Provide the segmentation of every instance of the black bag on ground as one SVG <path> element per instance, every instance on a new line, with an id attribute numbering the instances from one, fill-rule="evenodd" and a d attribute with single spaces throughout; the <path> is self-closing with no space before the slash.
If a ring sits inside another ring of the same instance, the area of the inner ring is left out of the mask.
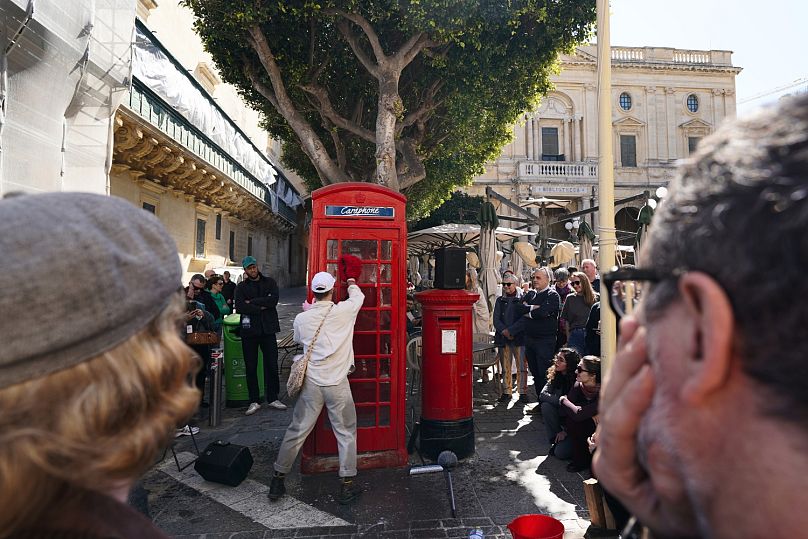
<path id="1" fill-rule="evenodd" d="M 200 455 L 193 468 L 206 480 L 233 486 L 239 485 L 247 476 L 253 464 L 253 459 L 249 450 L 246 446 L 221 441 L 217 441 L 208 445 Z"/>

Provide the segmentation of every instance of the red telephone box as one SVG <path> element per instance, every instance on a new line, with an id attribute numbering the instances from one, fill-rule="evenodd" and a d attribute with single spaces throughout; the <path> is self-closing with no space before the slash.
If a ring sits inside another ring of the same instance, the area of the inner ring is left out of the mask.
<path id="1" fill-rule="evenodd" d="M 338 260 L 342 254 L 351 254 L 361 259 L 363 267 L 358 283 L 366 298 L 356 320 L 353 343 L 356 369 L 349 377 L 357 414 L 357 433 L 358 469 L 404 466 L 407 461 L 405 430 L 405 366 L 406 325 L 404 319 L 406 296 L 406 196 L 376 184 L 348 182 L 325 187 L 312 192 L 312 219 L 309 252 L 309 275 L 326 270 L 337 278 L 333 299 L 338 301 L 347 297 L 346 285 L 338 279 Z M 316 426 L 304 445 L 302 455 L 302 473 L 315 473 L 338 470 L 337 445 L 327 415 L 323 410 Z"/>

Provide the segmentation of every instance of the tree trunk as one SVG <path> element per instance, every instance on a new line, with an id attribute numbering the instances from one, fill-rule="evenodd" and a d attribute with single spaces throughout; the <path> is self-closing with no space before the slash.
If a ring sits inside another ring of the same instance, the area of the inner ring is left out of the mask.
<path id="1" fill-rule="evenodd" d="M 376 171 L 375 182 L 399 192 L 399 184 L 396 167 L 396 143 L 395 136 L 397 119 L 403 114 L 403 105 L 398 90 L 400 71 L 388 71 L 379 78 L 379 96 L 376 126 Z"/>

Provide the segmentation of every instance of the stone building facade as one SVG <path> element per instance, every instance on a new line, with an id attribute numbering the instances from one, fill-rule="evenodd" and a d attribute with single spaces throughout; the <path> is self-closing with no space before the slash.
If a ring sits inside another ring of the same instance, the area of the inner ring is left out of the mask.
<path id="1" fill-rule="evenodd" d="M 652 194 L 672 178 L 676 162 L 688 156 L 703 137 L 715 130 L 722 120 L 735 114 L 735 78 L 741 69 L 732 65 L 731 52 L 720 50 L 699 51 L 652 47 L 612 47 L 612 134 L 614 157 L 615 200 L 646 192 Z M 526 113 L 513 128 L 513 139 L 466 191 L 470 194 L 484 195 L 486 187 L 524 207 L 541 196 L 567 201 L 565 209 L 545 208 L 545 212 L 556 220 L 568 213 L 590 208 L 598 202 L 597 62 L 595 46 L 581 46 L 571 55 L 561 55 L 561 72 L 553 78 L 555 89 L 542 99 L 537 109 Z M 645 202 L 642 198 L 616 206 L 616 229 L 633 233 L 638 209 Z M 549 236 L 567 240 L 568 234 L 561 222 L 550 227 Z M 514 216 L 515 211 L 503 205 L 497 213 Z M 630 235 L 621 234 L 626 242 Z M 538 215 L 537 207 L 530 210 Z"/>
<path id="2" fill-rule="evenodd" d="M 307 250 L 302 201 L 296 188 L 297 181 L 267 157 L 272 142 L 259 125 L 259 114 L 246 106 L 232 86 L 222 83 L 210 58 L 192 28 L 193 17 L 190 11 L 174 2 L 139 0 L 132 90 L 117 112 L 114 129 L 113 163 L 110 175 L 110 194 L 122 197 L 156 215 L 165 224 L 177 243 L 186 282 L 192 274 L 207 270 L 239 265 L 243 256 L 254 255 L 262 272 L 275 278 L 281 287 L 303 285 L 305 281 Z M 138 61 L 152 61 L 154 56 L 163 61 L 159 68 L 138 69 Z M 203 110 L 198 120 L 192 116 L 196 109 Z M 221 130 L 226 130 L 228 136 L 216 137 Z M 269 186 L 266 178 L 274 180 Z"/>

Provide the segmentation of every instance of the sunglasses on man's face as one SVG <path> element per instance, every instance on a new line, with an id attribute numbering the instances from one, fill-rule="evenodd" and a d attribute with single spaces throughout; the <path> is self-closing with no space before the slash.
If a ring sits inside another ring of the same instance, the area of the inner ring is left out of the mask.
<path id="1" fill-rule="evenodd" d="M 514 286 L 514 283 L 503 283 L 503 286 L 507 287 Z"/>

